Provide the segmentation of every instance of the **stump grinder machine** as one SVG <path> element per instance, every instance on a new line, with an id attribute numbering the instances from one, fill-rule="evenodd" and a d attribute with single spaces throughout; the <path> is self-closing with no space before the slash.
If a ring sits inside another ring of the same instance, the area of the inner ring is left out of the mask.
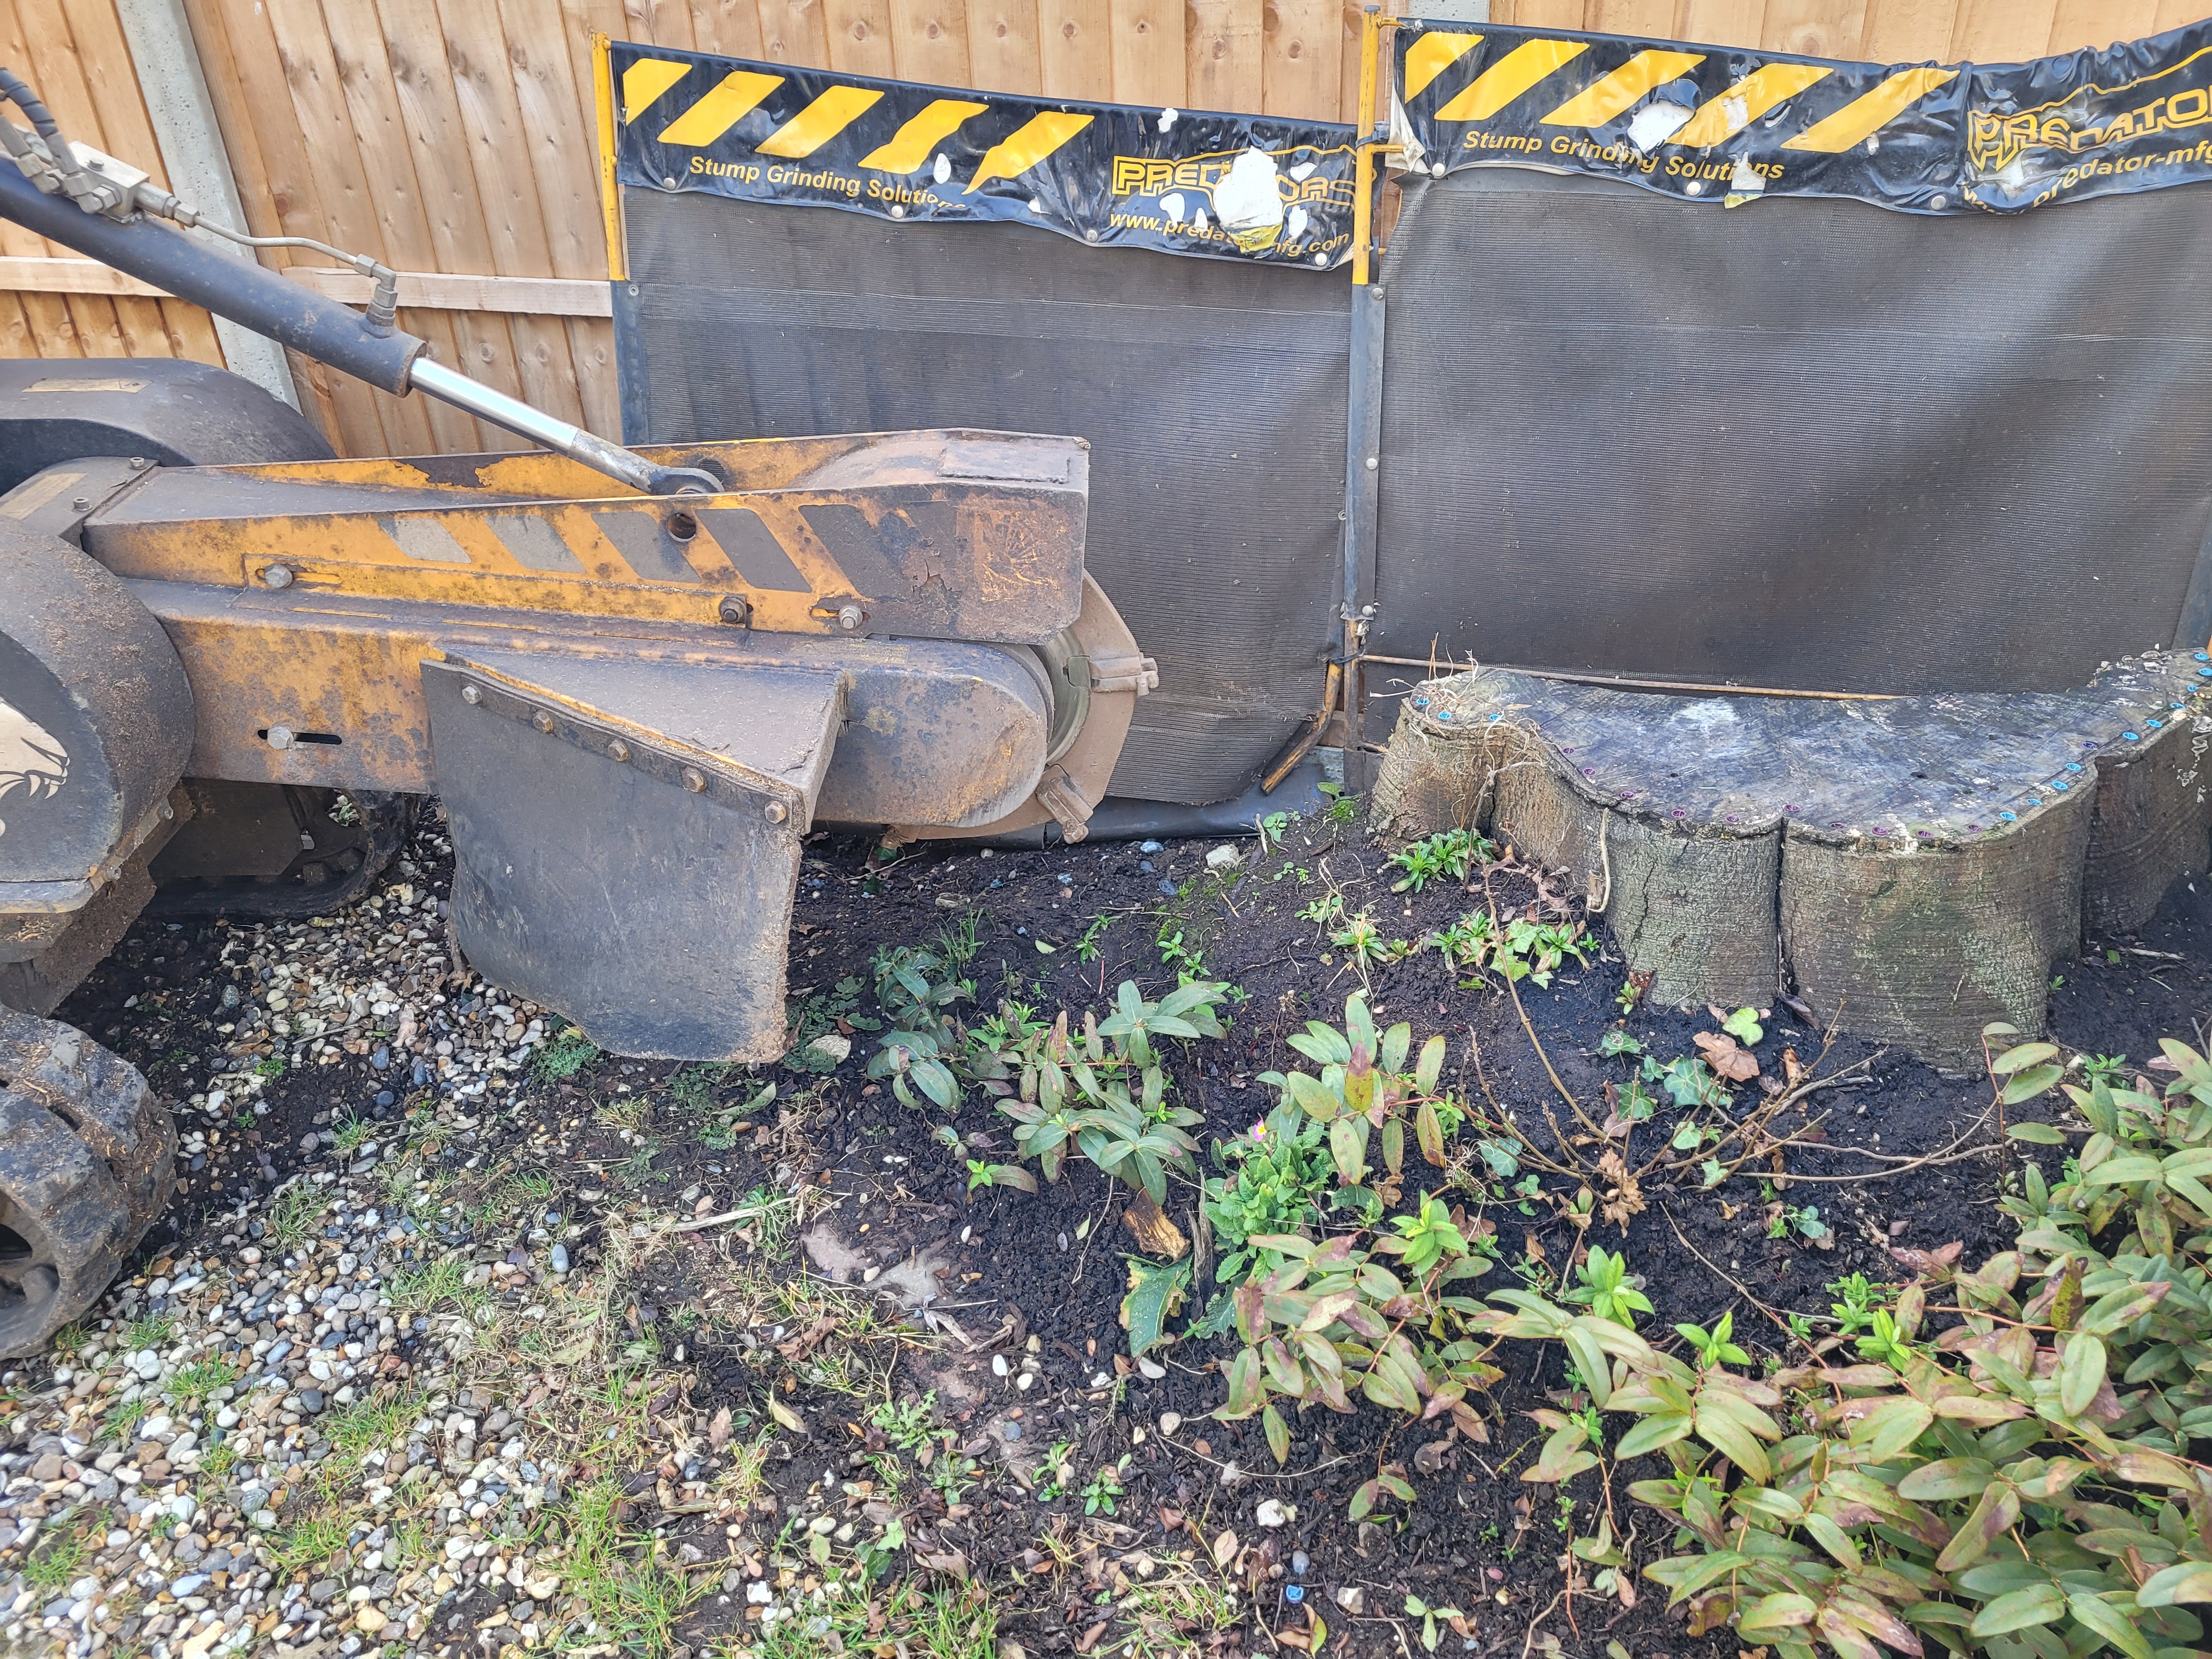
<path id="1" fill-rule="evenodd" d="M 818 821 L 898 826 L 908 835 L 993 833 L 1051 822 L 1079 840 L 1155 671 L 1083 566 L 1088 453 L 1079 439 L 948 429 L 625 450 L 434 362 L 397 324 L 397 276 L 374 261 L 317 246 L 376 282 L 363 315 L 173 224 L 230 237 L 128 165 L 66 140 L 29 87 L 0 70 L 0 88 L 32 130 L 0 120 L 0 216 L 397 396 L 425 392 L 544 447 L 506 454 L 341 461 L 295 411 L 247 380 L 191 362 L 106 359 L 0 363 L 0 1354 L 28 1352 L 94 1301 L 166 1204 L 176 1134 L 167 1111 L 133 1067 L 49 1015 L 143 911 L 298 917 L 337 908 L 371 883 L 400 844 L 422 797 L 441 801 L 455 850 L 451 921 L 458 949 L 493 982 L 559 1011 L 602 1047 L 634 1056 L 763 1061 L 784 1046 L 787 935 L 805 838 Z"/>

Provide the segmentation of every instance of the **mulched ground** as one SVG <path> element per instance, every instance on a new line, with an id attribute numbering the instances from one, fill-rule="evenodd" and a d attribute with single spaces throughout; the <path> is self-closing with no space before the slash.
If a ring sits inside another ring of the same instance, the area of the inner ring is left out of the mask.
<path id="1" fill-rule="evenodd" d="M 1518 1480 L 1544 1436 L 1526 1413 L 1562 1399 L 1561 1356 L 1530 1348 L 1482 1404 L 1488 1443 L 1453 1441 L 1376 1412 L 1300 1416 L 1289 1466 L 1277 1468 L 1257 1425 L 1211 1422 L 1234 1336 L 1162 1349 L 1158 1378 L 1128 1366 L 1118 1316 L 1129 1235 L 1117 1224 L 1125 1195 L 1082 1164 L 1040 1194 L 965 1191 L 965 1170 L 933 1135 L 943 1115 L 908 1110 L 863 1074 L 871 1037 L 855 1032 L 852 1055 L 826 1077 L 778 1066 L 695 1079 L 687 1110 L 708 1121 L 776 1079 L 782 1112 L 721 1150 L 668 1136 L 640 1183 L 647 1200 L 700 1189 L 699 1209 L 793 1182 L 827 1190 L 808 1265 L 856 1285 L 899 1280 L 901 1263 L 937 1267 L 933 1306 L 963 1338 L 907 1345 L 889 1385 L 893 1396 L 929 1390 L 986 1477 L 949 1513 L 939 1504 L 908 1516 L 909 1563 L 934 1555 L 1003 1594 L 1000 1634 L 1039 1653 L 1099 1645 L 1097 1543 L 1166 1556 L 1237 1532 L 1247 1605 L 1268 1630 L 1304 1628 L 1297 1598 L 1324 1607 L 1336 1652 L 1418 1650 L 1419 1625 L 1401 1614 L 1409 1593 L 1463 1615 L 1438 1650 L 1520 1654 L 1555 1639 L 1568 1654 L 1735 1651 L 1727 1633 L 1694 1643 L 1648 1582 L 1634 1606 L 1562 1597 L 1561 1553 L 1607 1505 L 1595 1474 L 1559 1492 Z M 927 945 L 974 915 L 973 1019 L 1008 997 L 1039 1011 L 1107 1009 L 1124 978 L 1156 999 L 1177 983 L 1162 939 L 1240 991 L 1227 1039 L 1194 1045 L 1171 1067 L 1182 1103 L 1206 1114 L 1200 1142 L 1240 1135 L 1274 1103 L 1259 1073 L 1304 1064 L 1284 1041 L 1311 1018 L 1338 1024 L 1359 976 L 1298 909 L 1333 887 L 1391 939 L 1419 939 L 1485 902 L 1452 881 L 1395 896 L 1384 854 L 1348 827 L 1306 822 L 1266 861 L 1211 879 L 1205 842 L 1089 845 L 1039 852 L 923 846 L 879 868 L 869 840 L 818 836 L 804 870 L 790 967 L 794 1009 L 854 978 L 867 1015 L 870 958 L 882 945 Z M 1734 1313 L 1736 1339 L 1756 1352 L 1782 1353 L 1789 1338 L 1759 1308 L 1826 1314 L 1831 1279 L 1907 1278 L 1891 1251 L 1962 1243 L 1969 1262 L 2005 1245 L 1987 1082 L 1817 1031 L 1786 1005 L 1771 1011 L 1759 1058 L 1778 1071 L 1783 1048 L 1844 1085 L 1811 1093 L 1778 1129 L 1823 1142 L 1788 1151 L 1784 1188 L 1763 1158 L 1713 1192 L 1647 1179 L 1644 1212 L 1589 1235 L 1626 1256 L 1659 1310 L 1649 1329 Z M 2098 940 L 2052 991 L 2053 1038 L 2073 1050 L 2148 1060 L 2162 1035 L 2197 1042 L 2212 1001 L 2212 883 L 2179 884 L 2141 939 Z M 781 1510 L 730 1542 L 740 1562 L 773 1552 L 782 1520 L 815 1506 L 868 1445 L 864 1409 L 759 1344 L 696 1338 L 690 1410 L 758 1421 L 771 1388 L 811 1436 L 769 1468 Z M 1486 1090 L 1546 1145 L 1545 1113 L 1572 1121 L 1510 1001 L 1425 950 L 1370 971 L 1376 1017 L 1449 1038 L 1446 1077 L 1479 1103 Z M 148 922 L 62 1014 L 118 1046 L 170 1092 L 205 1086 L 186 1034 L 210 988 L 198 928 Z M 338 1108 L 402 1113 L 425 1089 L 371 1103 L 389 1080 L 349 1061 L 272 1085 L 279 1111 L 205 1167 L 197 1163 L 149 1252 L 192 1245 L 199 1212 L 279 1182 L 299 1164 L 301 1134 Z M 1595 1109 L 1634 1062 L 1596 1053 L 1605 1030 L 1621 1024 L 1620 963 L 1599 959 L 1522 997 L 1560 1085 Z M 670 1329 L 691 1310 L 714 1332 L 714 1256 L 657 1256 L 641 1272 L 632 1304 Z M 1554 1179 L 1540 1199 L 1489 1205 L 1505 1257 L 1567 1262 L 1578 1243 Z M 574 1121 L 577 1091 L 624 1083 L 665 1095 L 678 1068 L 609 1061 L 572 1085 L 528 1082 L 515 1123 Z M 1712 1014 L 1637 1007 L 1625 1025 L 1662 1063 L 1688 1054 Z M 1615 1471 L 1610 1504 L 1640 1564 L 1668 1553 L 1668 1531 L 1626 1498 L 1626 1483 L 1658 1471 L 1631 1463 Z M 1411 1470 L 1419 1498 L 1354 1526 L 1346 1504 L 1383 1462 Z M 684 1639 L 701 1652 L 744 1631 L 744 1597 L 725 1594 L 696 1607 Z M 1085 1530 L 1081 1492 L 1097 1469 L 1127 1456 L 1121 1495 Z M 1770 1202 L 1817 1206 L 1828 1247 L 1772 1227 Z M 1071 1441 L 1075 1491 L 1045 1499 L 1043 1452 Z M 1492 878 L 1502 913 L 1536 898 L 1536 883 L 1522 872 Z M 955 1123 L 964 1133 L 1007 1126 L 973 1094 Z M 1074 1574 L 1054 1571 L 1048 1540 L 1082 1553 L 1091 1559 Z M 1038 1372 L 1026 1392 L 991 1367 L 994 1354 Z M 628 1150 L 604 1135 L 578 1153 L 605 1164 Z M 1408 1154 L 1407 1203 L 1434 1172 Z M 149 997 L 174 1006 L 174 1029 L 143 1016 Z M 1170 1209 L 1188 1232 L 1194 1195 L 1181 1188 Z M 1258 1522 L 1268 1499 L 1296 1514 L 1273 1530 Z M 1659 1130 L 1637 1132 L 1630 1162 L 1657 1151 Z M 1268 1647 L 1249 1624 L 1232 1640 Z"/>

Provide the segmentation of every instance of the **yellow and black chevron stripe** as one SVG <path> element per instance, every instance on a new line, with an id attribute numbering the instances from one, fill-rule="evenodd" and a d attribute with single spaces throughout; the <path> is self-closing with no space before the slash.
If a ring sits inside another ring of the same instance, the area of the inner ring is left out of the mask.
<path id="1" fill-rule="evenodd" d="M 612 42 L 600 43 L 601 134 L 614 185 L 850 208 L 892 218 L 1022 221 L 1100 244 L 1330 267 L 1349 253 L 1353 170 L 1351 129 L 1333 124 L 1038 100 L 928 87 Z M 1282 196 L 1280 224 L 1232 235 L 1212 206 L 1211 188 L 1235 160 L 1261 151 Z"/>
<path id="2" fill-rule="evenodd" d="M 1916 211 L 2014 210 L 2060 200 L 2212 178 L 2212 24 L 2198 24 L 2148 40 L 2027 64 L 1878 66 L 1507 27 L 1437 27 L 1417 22 L 1403 26 L 1397 46 L 1397 92 L 1425 169 L 1440 173 L 1458 166 L 1516 162 L 1608 176 L 1690 197 L 1802 193 L 1846 197 Z"/>

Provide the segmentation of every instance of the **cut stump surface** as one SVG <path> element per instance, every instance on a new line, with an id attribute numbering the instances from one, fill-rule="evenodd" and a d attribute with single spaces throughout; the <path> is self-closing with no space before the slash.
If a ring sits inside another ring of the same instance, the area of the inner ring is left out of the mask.
<path id="1" fill-rule="evenodd" d="M 1790 988 L 1824 1020 L 1947 1063 L 1979 1055 L 1982 1026 L 1997 1019 L 2039 1036 L 2053 962 L 2076 953 L 2084 935 L 2131 932 L 2146 921 L 2174 878 L 2205 871 L 2212 818 L 2204 756 L 2212 741 L 2212 659 L 2175 652 L 2124 659 L 2080 691 L 1875 699 L 1668 696 L 1553 681 L 1480 668 L 1421 684 L 1406 700 L 1372 798 L 1376 833 L 1407 840 L 1452 828 L 1478 829 L 1571 876 L 1661 1004 L 1766 1004 Z"/>

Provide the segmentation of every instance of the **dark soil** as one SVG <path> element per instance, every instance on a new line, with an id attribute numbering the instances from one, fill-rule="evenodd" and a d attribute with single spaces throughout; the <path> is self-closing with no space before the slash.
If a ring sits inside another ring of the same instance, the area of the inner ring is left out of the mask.
<path id="1" fill-rule="evenodd" d="M 1034 1651 L 1089 1650 L 1116 1555 L 1204 1549 L 1226 1528 L 1266 1548 L 1246 1563 L 1259 1619 L 1270 1628 L 1304 1629 L 1291 1589 L 1324 1608 L 1337 1652 L 1418 1651 L 1401 1611 L 1409 1594 L 1463 1611 L 1467 1651 L 1522 1654 L 1539 1623 L 1570 1654 L 1735 1651 L 1728 1633 L 1693 1642 L 1647 1580 L 1633 1607 L 1562 1592 L 1562 1553 L 1608 1508 L 1642 1565 L 1669 1553 L 1670 1528 L 1626 1497 L 1628 1482 L 1659 1472 L 1634 1463 L 1555 1489 L 1520 1480 L 1544 1434 L 1526 1413 L 1565 1400 L 1561 1354 L 1517 1344 L 1483 1410 L 1487 1443 L 1452 1441 L 1376 1410 L 1299 1414 L 1289 1465 L 1278 1469 L 1255 1420 L 1212 1422 L 1235 1337 L 1166 1346 L 1157 1380 L 1131 1368 L 1118 1318 L 1130 1237 L 1118 1223 L 1125 1193 L 1083 1164 L 1040 1194 L 966 1189 L 965 1170 L 933 1134 L 943 1115 L 908 1109 L 863 1074 L 872 1038 L 855 1031 L 852 1056 L 823 1078 L 781 1066 L 714 1075 L 704 1120 L 777 1080 L 782 1112 L 721 1152 L 669 1134 L 638 1197 L 661 1201 L 696 1185 L 714 1204 L 799 1180 L 830 1190 L 829 1225 L 853 1260 L 809 1264 L 841 1279 L 933 1254 L 945 1265 L 936 1304 L 974 1344 L 906 1344 L 890 1386 L 895 1395 L 934 1389 L 965 1450 L 1031 1468 L 1048 1444 L 1073 1441 L 1077 1492 L 1047 1500 L 1001 1477 L 906 1521 L 912 1553 L 956 1554 L 1010 1601 L 1000 1630 Z M 1218 880 L 1205 867 L 1211 842 L 1176 842 L 1149 856 L 1131 842 L 1029 852 L 926 845 L 878 869 L 869 842 L 817 837 L 803 877 L 790 968 L 794 1007 L 857 978 L 860 1013 L 875 1014 L 869 962 L 882 945 L 923 945 L 975 915 L 973 1019 L 1009 998 L 1040 1011 L 1107 1009 L 1124 978 L 1155 999 L 1176 985 L 1164 937 L 1238 990 L 1227 1039 L 1193 1045 L 1172 1066 L 1181 1102 L 1206 1115 L 1201 1143 L 1242 1134 L 1274 1103 L 1259 1073 L 1304 1064 L 1284 1041 L 1311 1018 L 1338 1024 L 1360 977 L 1297 911 L 1332 887 L 1391 939 L 1418 939 L 1487 902 L 1481 882 L 1395 896 L 1384 855 L 1347 827 L 1305 823 L 1274 857 Z M 1647 1331 L 1734 1314 L 1736 1340 L 1763 1358 L 1792 1351 L 1790 1334 L 1766 1311 L 1826 1315 L 1832 1279 L 1910 1278 L 1892 1250 L 1962 1243 L 1969 1262 L 2006 1244 L 1989 1083 L 1815 1030 L 1785 1005 L 1771 1011 L 1757 1057 L 1774 1073 L 1784 1048 L 1836 1085 L 1810 1094 L 1773 1131 L 1813 1143 L 1753 1161 L 1717 1190 L 1648 1176 L 1644 1212 L 1583 1233 L 1560 1213 L 1575 1184 L 1551 1178 L 1534 1202 L 1458 1189 L 1449 1198 L 1497 1226 L 1503 1261 L 1484 1288 L 1517 1284 L 1507 1265 L 1538 1257 L 1555 1272 L 1589 1242 L 1622 1250 L 1658 1310 Z M 1541 1054 L 1499 989 L 1463 986 L 1437 951 L 1371 969 L 1375 1013 L 1450 1039 L 1446 1078 L 1478 1105 L 1492 1094 L 1547 1152 L 1588 1164 L 1599 1148 L 1557 1143 L 1547 1121 L 1575 1123 L 1545 1066 L 1595 1116 L 1633 1062 L 1597 1056 L 1601 1035 L 1622 1021 L 1619 963 L 1567 963 L 1550 988 L 1520 988 Z M 2180 883 L 2141 939 L 2103 940 L 2062 969 L 2051 1001 L 2054 1041 L 2143 1065 L 2164 1036 L 2198 1044 L 2212 999 L 2212 887 Z M 868 1443 L 863 1406 L 813 1387 L 764 1331 L 749 1346 L 714 1325 L 719 1256 L 707 1243 L 656 1261 L 634 1294 L 648 1322 L 700 1313 L 689 1407 L 758 1420 L 769 1387 L 805 1418 L 815 1442 L 771 1470 L 787 1509 Z M 62 1013 L 123 1051 L 172 1095 L 203 1086 L 219 986 L 213 924 L 144 922 Z M 267 1189 L 301 1164 L 300 1137 L 337 1108 L 398 1114 L 421 1097 L 355 1061 L 287 1077 L 270 1092 L 279 1109 L 211 1165 L 196 1160 L 149 1253 L 192 1237 L 203 1210 Z M 570 1158 L 601 1169 L 629 1152 L 573 1109 L 617 1077 L 657 1097 L 663 1130 L 681 1116 L 665 1087 L 678 1068 L 607 1060 L 574 1084 L 527 1083 L 505 1135 L 556 1129 Z M 1713 1014 L 1637 1007 L 1624 1025 L 1662 1063 L 1688 1054 Z M 1419 1500 L 1352 1525 L 1346 1503 L 1384 1462 L 1413 1468 Z M 1112 1518 L 1082 1515 L 1090 1472 L 1128 1455 Z M 1031 1339 L 1045 1375 L 1024 1395 L 991 1376 L 991 1352 L 1018 1358 Z M 688 1635 L 702 1649 L 744 1611 L 709 1596 Z M 1824 1247 L 1773 1221 L 1773 1204 L 1817 1206 Z M 1530 872 L 1492 876 L 1502 914 L 1539 897 Z M 1658 1122 L 1630 1136 L 1632 1164 L 1657 1152 L 1674 1115 L 1662 1093 Z M 956 1123 L 964 1133 L 1009 1127 L 973 1091 Z M 1297 1509 L 1289 1526 L 1264 1532 L 1254 1512 L 1269 1497 Z M 1408 1152 L 1407 1203 L 1443 1176 Z M 1195 1231 L 1188 1186 L 1170 1194 L 1173 1218 Z M 1360 1588 L 1364 1615 L 1346 1617 L 1330 1593 Z M 641 1479 L 638 1522 L 652 1522 L 653 1481 Z M 1736 1091 L 1741 1117 L 1761 1098 L 1749 1085 Z M 741 1549 L 775 1542 L 771 1519 Z M 1050 1540 L 1079 1563 L 1057 1571 Z M 720 1554 L 720 1527 L 697 1539 Z"/>

